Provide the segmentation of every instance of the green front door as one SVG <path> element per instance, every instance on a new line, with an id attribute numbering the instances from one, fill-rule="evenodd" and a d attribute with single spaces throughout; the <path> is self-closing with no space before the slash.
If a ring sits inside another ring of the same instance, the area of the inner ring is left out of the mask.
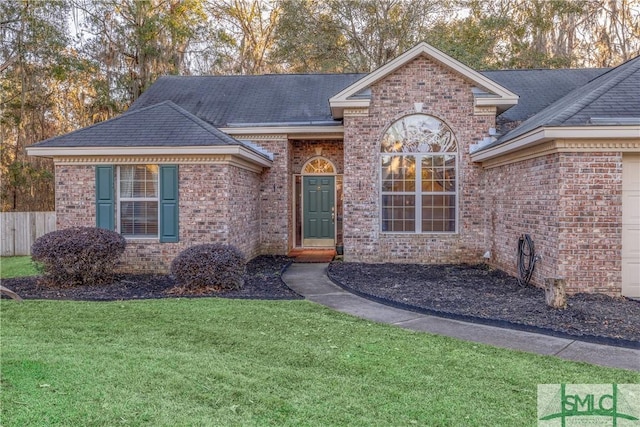
<path id="1" fill-rule="evenodd" d="M 305 176 L 303 179 L 303 246 L 308 247 L 333 247 L 335 243 L 335 177 L 331 176 Z"/>

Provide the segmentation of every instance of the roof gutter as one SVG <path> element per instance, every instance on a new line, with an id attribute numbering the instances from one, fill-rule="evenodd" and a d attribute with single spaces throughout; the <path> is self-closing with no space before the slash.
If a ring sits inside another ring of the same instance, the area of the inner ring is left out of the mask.
<path id="1" fill-rule="evenodd" d="M 341 124 L 324 125 L 304 126 L 295 125 L 289 126 L 250 126 L 222 127 L 217 129 L 233 137 L 243 136 L 248 137 L 251 135 L 274 135 L 272 136 L 285 135 L 288 137 L 297 138 L 339 139 L 344 138 L 344 126 Z"/>
<path id="2" fill-rule="evenodd" d="M 229 145 L 227 146 L 199 146 L 177 147 L 156 146 L 154 147 L 46 147 L 30 146 L 26 148 L 27 154 L 31 156 L 55 158 L 56 157 L 117 156 L 121 157 L 126 156 L 166 156 L 211 155 L 229 155 L 237 157 L 259 166 L 264 167 L 272 167 L 272 162 L 265 154 L 259 153 L 247 147 L 240 145 Z"/>
<path id="3" fill-rule="evenodd" d="M 251 123 L 228 123 L 227 128 L 257 127 L 265 128 L 268 127 L 292 127 L 327 126 L 339 126 L 342 124 L 340 121 L 332 120 L 318 120 L 316 121 L 290 122 L 273 122 Z"/>

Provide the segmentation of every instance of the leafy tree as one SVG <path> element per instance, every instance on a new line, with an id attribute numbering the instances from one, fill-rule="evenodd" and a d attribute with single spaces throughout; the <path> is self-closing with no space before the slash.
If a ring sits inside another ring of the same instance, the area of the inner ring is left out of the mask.
<path id="1" fill-rule="evenodd" d="M 359 72 L 367 72 L 379 67 L 393 59 L 425 38 L 426 30 L 441 16 L 448 4 L 444 1 L 424 0 L 417 0 L 410 2 L 399 0 L 328 0 L 330 12 L 338 21 L 340 29 L 346 40 L 349 70 Z"/>
<path id="2" fill-rule="evenodd" d="M 63 108 L 57 103 L 56 92 L 58 83 L 69 78 L 69 70 L 76 65 L 72 53 L 67 49 L 68 39 L 65 20 L 70 7 L 65 1 L 52 1 L 47 4 L 38 2 L 17 1 L 0 3 L 0 31 L 2 42 L 0 46 L 0 69 L 2 73 L 0 84 L 0 174 L 2 179 L 0 195 L 3 210 L 34 210 L 53 209 L 53 197 L 52 163 L 48 160 L 27 158 L 24 148 L 29 144 L 70 130 L 65 120 L 58 119 L 65 115 Z"/>
<path id="3" fill-rule="evenodd" d="M 347 40 L 341 31 L 341 27 L 332 14 L 328 4 L 313 0 L 284 0 L 281 4 L 282 14 L 276 30 L 276 42 L 272 56 L 275 61 L 279 62 L 285 71 L 301 73 L 312 72 L 342 72 L 346 70 L 348 62 L 346 47 Z"/>
<path id="4" fill-rule="evenodd" d="M 577 41 L 584 52 L 585 65 L 608 67 L 617 65 L 630 59 L 640 54 L 640 0 L 605 0 L 589 3 L 589 12 L 584 21 L 580 36 Z"/>
<path id="5" fill-rule="evenodd" d="M 469 16 L 451 21 L 441 21 L 429 29 L 426 41 L 433 46 L 474 69 L 482 69 L 499 68 L 501 64 L 498 55 L 500 51 L 500 38 L 495 37 L 505 25 L 509 25 L 510 20 L 500 16 L 482 16 L 476 13 Z"/>
<path id="6" fill-rule="evenodd" d="M 83 52 L 86 56 L 99 64 L 106 79 L 107 93 L 114 97 L 115 102 L 127 105 L 138 98 L 143 91 L 162 74 L 189 74 L 186 60 L 189 46 L 197 40 L 206 26 L 206 17 L 202 0 L 105 0 L 98 2 L 87 0 L 79 0 L 75 6 L 84 14 L 80 27 L 81 37 L 84 41 Z"/>
<path id="7" fill-rule="evenodd" d="M 281 69 L 278 64 L 270 62 L 270 53 L 275 43 L 276 30 L 281 12 L 280 1 L 252 0 L 214 0 L 209 2 L 209 11 L 214 18 L 219 31 L 218 40 L 224 40 L 232 51 L 224 71 L 230 74 L 260 74 L 277 71 Z"/>
<path id="8" fill-rule="evenodd" d="M 298 2 L 292 0 L 283 2 L 283 16 L 278 30 L 277 55 L 296 71 L 311 71 L 312 67 L 320 66 L 320 71 L 368 72 L 384 64 L 424 39 L 428 28 L 441 17 L 447 5 L 447 1 L 423 0 L 415 0 L 411 2 L 400 0 L 335 0 L 315 1 L 311 0 Z"/>
<path id="9" fill-rule="evenodd" d="M 429 31 L 428 42 L 475 68 L 550 68 L 604 66 L 613 66 L 640 54 L 640 0 L 587 0 L 583 1 L 565 0 L 462 0 L 454 4 L 460 16 L 438 24 Z"/>

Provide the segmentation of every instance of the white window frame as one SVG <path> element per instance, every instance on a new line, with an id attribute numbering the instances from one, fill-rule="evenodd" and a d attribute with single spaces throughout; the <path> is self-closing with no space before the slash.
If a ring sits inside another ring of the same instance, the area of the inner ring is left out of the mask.
<path id="1" fill-rule="evenodd" d="M 380 188 L 380 225 L 381 233 L 388 234 L 457 234 L 459 227 L 459 218 L 458 163 L 458 157 L 457 152 L 439 152 L 435 153 L 381 153 L 378 166 L 380 172 L 382 166 L 382 157 L 387 156 L 393 157 L 400 156 L 413 156 L 416 160 L 416 179 L 414 191 L 392 192 L 382 190 L 382 174 L 380 173 L 379 190 Z M 445 156 L 447 155 L 454 156 L 456 176 L 455 185 L 455 191 L 451 192 L 435 192 L 431 191 L 427 192 L 422 192 L 422 159 L 426 157 Z M 445 196 L 455 196 L 455 231 L 422 231 L 422 196 L 432 196 L 430 195 Z M 407 195 L 415 197 L 415 231 L 388 231 L 382 230 L 383 222 L 383 196 L 393 196 L 396 195 Z"/>
<path id="2" fill-rule="evenodd" d="M 138 240 L 158 240 L 160 236 L 160 179 L 159 166 L 154 164 L 128 164 L 126 165 L 116 165 L 116 193 L 115 197 L 116 213 L 116 231 L 127 239 Z M 136 202 L 138 201 L 155 201 L 157 204 L 157 213 L 156 211 L 158 228 L 156 235 L 126 235 L 122 233 L 121 222 L 121 202 Z M 147 166 L 152 165 L 158 167 L 157 180 L 157 186 L 158 190 L 155 198 L 147 197 L 121 197 L 121 179 L 121 167 L 126 167 Z"/>
<path id="3" fill-rule="evenodd" d="M 411 235 L 415 234 L 432 235 L 454 235 L 459 233 L 459 183 L 460 179 L 459 158 L 460 150 L 456 139 L 456 151 L 451 151 L 423 152 L 419 151 L 397 152 L 379 152 L 377 169 L 378 167 L 379 211 L 379 229 L 381 234 L 396 234 Z M 422 231 L 422 196 L 432 196 L 430 195 L 447 196 L 455 196 L 455 213 L 454 217 L 455 223 L 454 231 Z M 455 187 L 453 192 L 435 192 L 431 191 L 427 192 L 422 192 L 422 159 L 436 156 L 453 156 L 455 163 Z M 414 191 L 392 192 L 394 191 L 383 191 L 382 160 L 386 156 L 393 157 L 402 157 L 411 156 L 415 158 L 416 169 L 415 172 L 415 187 Z M 393 231 L 383 230 L 383 208 L 384 210 L 383 200 L 384 196 L 393 196 L 395 195 L 401 196 L 405 195 L 414 196 L 415 200 L 415 213 L 414 217 L 415 224 L 414 231 Z M 400 121 L 404 120 L 407 116 L 396 121 L 391 124 L 383 136 L 387 133 L 390 128 Z M 446 123 L 437 117 L 429 116 L 438 120 L 446 125 Z M 427 114 L 414 114 L 419 115 L 430 116 Z"/>

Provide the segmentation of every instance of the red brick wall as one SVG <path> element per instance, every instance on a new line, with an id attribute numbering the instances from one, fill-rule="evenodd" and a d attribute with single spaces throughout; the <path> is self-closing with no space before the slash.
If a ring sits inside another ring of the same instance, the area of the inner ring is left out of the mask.
<path id="1" fill-rule="evenodd" d="M 324 157 L 331 161 L 337 169 L 336 173 L 339 174 L 343 173 L 344 165 L 343 144 L 342 140 L 315 140 L 311 141 L 305 140 L 292 140 L 291 163 L 291 170 L 293 174 L 300 174 L 305 163 L 312 158 L 317 157 L 316 150 L 318 148 L 322 149 L 320 156 Z"/>
<path id="2" fill-rule="evenodd" d="M 245 256 L 249 259 L 261 254 L 260 229 L 260 175 L 253 172 L 235 167 L 230 167 L 231 169 L 228 174 L 229 196 L 228 209 L 227 218 L 232 219 L 229 224 L 229 242 L 236 246 L 244 252 Z"/>
<path id="3" fill-rule="evenodd" d="M 488 248 L 491 252 L 490 263 L 514 276 L 518 276 L 517 263 L 517 250 L 518 240 L 522 234 L 528 234 L 532 237 L 537 253 L 542 256 L 542 261 L 537 263 L 532 281 L 543 285 L 545 277 L 558 277 L 557 265 L 551 260 L 558 258 L 558 224 L 560 197 L 558 185 L 560 179 L 559 160 L 557 155 L 549 155 L 500 167 L 485 170 L 484 182 L 485 202 L 485 215 L 487 231 Z"/>
<path id="4" fill-rule="evenodd" d="M 179 165 L 179 177 L 180 241 L 185 243 L 190 242 L 196 243 L 215 242 L 228 243 L 229 225 L 228 220 L 229 210 L 228 206 L 231 196 L 227 177 L 233 167 L 226 165 L 196 164 Z"/>
<path id="5" fill-rule="evenodd" d="M 260 179 L 260 241 L 261 253 L 268 254 L 287 254 L 292 244 L 292 226 L 293 218 L 291 202 L 292 181 L 289 158 L 291 145 L 286 139 L 276 139 L 272 140 L 260 140 L 254 141 L 273 155 L 273 163 L 271 168 L 263 170 Z"/>
<path id="6" fill-rule="evenodd" d="M 56 221 L 58 230 L 75 226 L 87 226 L 94 227 L 96 223 L 95 192 L 95 166 L 59 165 L 55 165 L 55 189 Z"/>
<path id="7" fill-rule="evenodd" d="M 558 275 L 566 279 L 569 292 L 594 292 L 620 295 L 622 280 L 622 262 L 621 258 L 622 242 L 622 153 L 560 153 L 559 166 L 563 184 L 560 190 L 561 214 L 559 218 L 559 238 Z"/>
<path id="8" fill-rule="evenodd" d="M 596 292 L 619 295 L 621 290 L 621 243 L 622 187 L 621 172 L 622 158 L 620 153 L 557 153 L 489 169 L 485 173 L 487 231 L 492 253 L 491 263 L 497 267 L 517 276 L 516 257 L 517 239 L 523 233 L 530 234 L 535 244 L 536 251 L 542 258 L 536 263 L 536 270 L 532 280 L 534 284 L 543 285 L 545 278 L 558 278 L 565 279 L 569 293 L 584 292 Z"/>
<path id="9" fill-rule="evenodd" d="M 144 272 L 167 272 L 171 262 L 179 252 L 194 244 L 219 242 L 233 244 L 243 251 L 248 259 L 260 254 L 260 239 L 259 174 L 230 165 L 212 164 L 180 164 L 179 169 L 179 231 L 180 241 L 176 243 L 160 243 L 156 240 L 129 240 L 121 265 L 121 271 Z M 56 210 L 59 229 L 78 225 L 95 227 L 95 166 L 74 166 L 56 165 Z"/>
<path id="10" fill-rule="evenodd" d="M 345 209 L 344 236 L 345 258 L 350 261 L 379 262 L 410 262 L 431 263 L 454 262 L 481 262 L 483 253 L 486 248 L 483 215 L 484 200 L 481 183 L 481 168 L 470 160 L 467 147 L 486 136 L 489 128 L 495 126 L 495 116 L 474 116 L 472 85 L 455 72 L 438 64 L 426 57 L 421 56 L 372 86 L 372 98 L 368 117 L 345 117 L 344 156 L 344 205 Z M 459 155 L 458 163 L 459 221 L 457 234 L 396 234 L 380 232 L 379 188 L 380 162 L 380 142 L 388 126 L 405 115 L 414 114 L 414 102 L 424 103 L 422 112 L 439 118 L 449 125 L 457 138 Z"/>

